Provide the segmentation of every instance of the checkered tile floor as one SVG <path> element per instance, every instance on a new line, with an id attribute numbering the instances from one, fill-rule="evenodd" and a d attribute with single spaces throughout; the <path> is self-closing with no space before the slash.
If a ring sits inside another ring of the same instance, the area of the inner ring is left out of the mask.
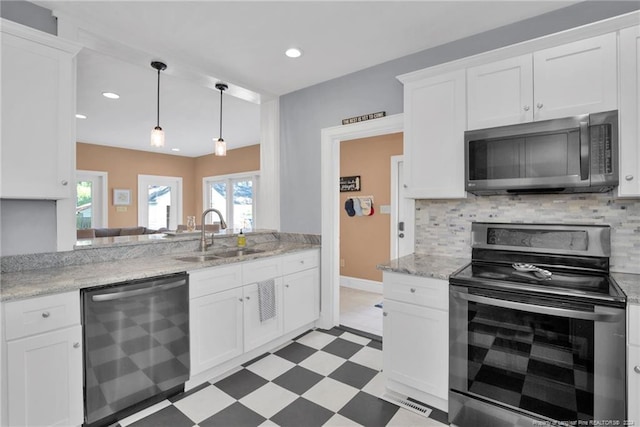
<path id="1" fill-rule="evenodd" d="M 447 414 L 435 408 L 425 417 L 380 399 L 385 389 L 382 374 L 382 344 L 378 337 L 346 328 L 334 328 L 330 330 L 315 330 L 296 338 L 289 344 L 248 362 L 237 372 L 215 383 L 206 383 L 183 394 L 162 402 L 120 422 L 120 426 L 148 427 L 269 426 L 311 427 L 316 426 L 442 426 L 446 424 Z"/>

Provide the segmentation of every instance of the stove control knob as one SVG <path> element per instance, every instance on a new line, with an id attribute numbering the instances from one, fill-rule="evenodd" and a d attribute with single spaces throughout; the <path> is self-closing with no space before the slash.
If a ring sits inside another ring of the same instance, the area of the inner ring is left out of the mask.
<path id="1" fill-rule="evenodd" d="M 635 366 L 634 369 L 635 372 L 639 374 L 640 374 L 640 366 Z"/>

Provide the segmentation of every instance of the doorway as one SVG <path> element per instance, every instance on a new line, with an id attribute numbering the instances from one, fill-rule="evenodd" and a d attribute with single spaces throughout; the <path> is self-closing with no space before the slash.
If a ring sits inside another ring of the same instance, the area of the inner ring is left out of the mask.
<path id="1" fill-rule="evenodd" d="M 107 179 L 107 172 L 78 170 L 76 172 L 76 229 L 102 228 L 108 226 Z"/>
<path id="2" fill-rule="evenodd" d="M 340 297 L 339 293 L 340 273 L 340 211 L 345 207 L 340 205 L 340 195 L 338 185 L 340 173 L 340 142 L 355 139 L 402 132 L 404 127 L 403 114 L 399 114 L 373 120 L 341 126 L 326 128 L 321 131 L 321 168 L 322 172 L 321 183 L 322 215 L 322 230 L 321 301 L 321 314 L 318 326 L 322 328 L 330 328 L 339 324 L 339 311 Z M 413 239 L 412 233 L 408 238 Z"/>
<path id="3" fill-rule="evenodd" d="M 145 175 L 138 175 L 138 225 L 142 226 L 155 230 L 165 229 L 172 230 L 176 230 L 178 225 L 182 220 L 182 177 L 176 177 Z"/>

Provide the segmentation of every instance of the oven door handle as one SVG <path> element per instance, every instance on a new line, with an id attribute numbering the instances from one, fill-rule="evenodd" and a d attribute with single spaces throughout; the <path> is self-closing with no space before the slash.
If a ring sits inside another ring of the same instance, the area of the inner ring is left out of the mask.
<path id="1" fill-rule="evenodd" d="M 617 313 L 598 313 L 540 305 L 506 300 L 464 293 L 454 290 L 450 290 L 451 294 L 455 297 L 465 300 L 490 305 L 542 314 L 578 319 L 600 322 L 617 322 L 624 314 L 624 310 Z"/>

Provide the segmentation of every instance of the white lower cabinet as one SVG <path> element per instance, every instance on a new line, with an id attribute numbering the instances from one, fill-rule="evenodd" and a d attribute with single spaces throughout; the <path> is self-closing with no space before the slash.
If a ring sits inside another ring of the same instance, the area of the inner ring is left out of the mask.
<path id="1" fill-rule="evenodd" d="M 286 333 L 319 319 L 319 308 L 320 288 L 318 267 L 288 275 L 284 277 L 284 300 L 283 304 L 284 310 L 284 332 Z"/>
<path id="2" fill-rule="evenodd" d="M 2 425 L 17 426 L 64 426 L 81 425 L 83 421 L 82 358 L 82 332 L 80 321 L 79 296 L 78 292 L 68 293 L 7 303 L 3 304 L 5 332 L 3 343 L 4 362 L 3 367 L 3 414 Z"/>
<path id="3" fill-rule="evenodd" d="M 315 249 L 282 256 L 277 256 L 225 266 L 209 268 L 190 272 L 190 321 L 191 353 L 191 377 L 197 375 L 280 338 L 285 334 L 312 323 L 319 318 L 319 251 Z M 262 321 L 260 317 L 260 304 L 258 282 L 274 280 L 275 302 L 275 315 Z"/>
<path id="4" fill-rule="evenodd" d="M 628 390 L 627 399 L 628 425 L 640 426 L 640 305 L 628 305 L 628 347 L 627 384 Z"/>
<path id="5" fill-rule="evenodd" d="M 448 285 L 446 281 L 403 274 L 383 272 L 384 299 L 383 340 L 384 344 L 383 361 L 383 370 L 386 380 L 386 386 L 389 391 L 411 398 L 447 411 L 448 391 Z"/>

